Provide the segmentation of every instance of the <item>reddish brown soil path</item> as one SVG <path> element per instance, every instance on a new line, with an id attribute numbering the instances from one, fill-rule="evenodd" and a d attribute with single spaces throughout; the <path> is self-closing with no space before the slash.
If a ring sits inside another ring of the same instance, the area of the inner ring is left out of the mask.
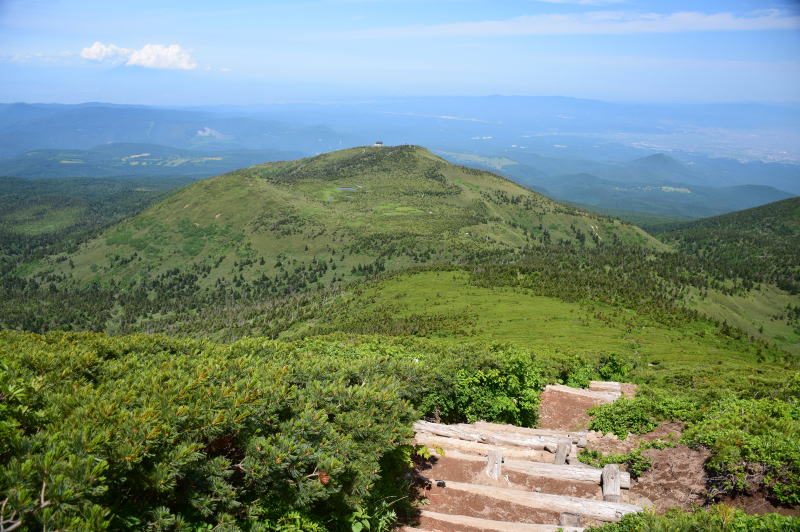
<path id="1" fill-rule="evenodd" d="M 651 508 L 659 513 L 671 508 L 688 510 L 711 503 L 707 491 L 708 479 L 704 467 L 710 452 L 679 445 L 662 450 L 650 449 L 643 453 L 653 464 L 639 479 L 623 473 L 625 484 L 615 497 L 601 472 L 577 461 L 577 453 L 583 448 L 609 453 L 628 453 L 643 441 L 659 439 L 679 441 L 683 427 L 681 423 L 663 423 L 651 433 L 622 440 L 613 435 L 587 431 L 590 418 L 588 408 L 636 394 L 636 385 L 610 382 L 593 382 L 587 390 L 548 385 L 541 396 L 539 429 L 533 429 L 480 422 L 470 425 L 439 425 L 422 422 L 415 425 L 417 443 L 428 446 L 434 456 L 418 465 L 419 497 L 425 501 L 418 516 L 402 529 L 408 532 L 554 532 L 559 529 L 575 532 L 621 518 L 625 513 Z M 789 515 L 800 515 L 798 509 L 775 508 L 761 493 L 722 501 L 751 513 L 777 512 Z"/>

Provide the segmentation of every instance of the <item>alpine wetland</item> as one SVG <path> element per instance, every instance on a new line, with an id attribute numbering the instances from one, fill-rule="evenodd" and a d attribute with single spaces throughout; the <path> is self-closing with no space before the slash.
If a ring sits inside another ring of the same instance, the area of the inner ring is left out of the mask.
<path id="1" fill-rule="evenodd" d="M 790 0 L 670 2 L 647 0 L 344 0 L 114 3 L 0 2 L 0 368 L 0 531 L 527 532 L 800 531 L 800 62 L 800 5 Z"/>

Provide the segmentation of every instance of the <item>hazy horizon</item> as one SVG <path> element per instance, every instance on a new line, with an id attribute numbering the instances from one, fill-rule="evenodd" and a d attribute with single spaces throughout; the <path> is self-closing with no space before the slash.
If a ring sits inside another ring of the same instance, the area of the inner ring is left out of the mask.
<path id="1" fill-rule="evenodd" d="M 691 103 L 751 102 L 800 104 L 800 7 L 797 2 L 782 0 L 725 2 L 720 0 L 662 2 L 627 0 L 514 0 L 500 4 L 483 0 L 443 0 L 402 2 L 391 0 L 239 1 L 222 7 L 210 2 L 179 2 L 166 6 L 151 0 L 122 5 L 88 1 L 75 6 L 65 2 L 9 0 L 0 4 L 0 101 L 62 103 L 100 102 L 153 105 L 265 104 L 283 102 L 348 102 L 391 97 L 515 95 L 558 96 L 614 102 Z"/>

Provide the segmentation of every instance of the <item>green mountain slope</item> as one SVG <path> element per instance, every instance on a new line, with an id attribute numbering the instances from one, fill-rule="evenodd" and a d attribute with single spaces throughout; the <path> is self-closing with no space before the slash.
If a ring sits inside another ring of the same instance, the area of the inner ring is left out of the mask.
<path id="1" fill-rule="evenodd" d="M 706 314 L 739 328 L 756 337 L 768 338 L 787 351 L 800 352 L 800 198 L 792 198 L 759 207 L 670 227 L 658 237 L 687 255 L 698 257 L 705 265 L 710 275 L 718 279 L 737 278 L 747 290 L 730 292 L 709 290 L 697 290 L 687 299 L 690 305 Z"/>
<path id="2" fill-rule="evenodd" d="M 680 225 L 659 235 L 660 239 L 677 247 L 688 254 L 694 254 L 725 264 L 741 277 L 750 277 L 755 280 L 774 283 L 780 288 L 800 294 L 800 196 L 754 208 Z"/>
<path id="3" fill-rule="evenodd" d="M 380 148 L 356 148 L 289 162 L 267 163 L 189 185 L 154 207 L 111 228 L 73 254 L 56 258 L 38 271 L 69 275 L 79 280 L 120 281 L 186 272 L 197 276 L 200 285 L 259 282 L 283 293 L 366 274 L 401 268 L 421 263 L 494 260 L 528 246 L 565 241 L 588 247 L 617 242 L 659 248 L 665 246 L 636 227 L 599 215 L 590 214 L 555 202 L 491 173 L 451 165 L 421 147 L 404 146 Z"/>
<path id="4" fill-rule="evenodd" d="M 0 176 L 0 276 L 20 264 L 31 261 L 37 257 L 67 249 L 95 234 L 109 225 L 137 213 L 164 198 L 169 190 L 191 183 L 192 179 L 183 177 L 96 178 L 22 179 Z"/>

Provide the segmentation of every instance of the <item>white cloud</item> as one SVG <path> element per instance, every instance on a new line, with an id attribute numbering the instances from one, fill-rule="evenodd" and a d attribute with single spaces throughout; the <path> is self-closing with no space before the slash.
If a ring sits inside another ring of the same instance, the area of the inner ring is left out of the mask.
<path id="1" fill-rule="evenodd" d="M 595 11 L 572 14 L 548 14 L 525 16 L 504 20 L 455 23 L 436 25 L 423 25 L 365 30 L 340 35 L 361 38 L 400 37 L 511 36 L 522 35 L 595 35 L 694 32 L 701 31 L 742 31 L 800 29 L 800 16 L 790 16 L 774 10 L 756 12 L 748 16 L 740 16 L 729 13 L 676 12 L 667 14 L 620 11 Z"/>
<path id="2" fill-rule="evenodd" d="M 109 44 L 107 45 L 98 41 L 91 46 L 81 50 L 80 56 L 85 59 L 102 62 L 103 61 L 118 62 L 123 60 L 129 56 L 132 51 L 128 49 L 119 47 L 113 44 Z"/>
<path id="3" fill-rule="evenodd" d="M 197 65 L 192 58 L 190 54 L 179 45 L 175 44 L 167 46 L 156 44 L 147 44 L 142 48 L 133 52 L 126 64 L 141 66 L 149 68 L 189 70 L 196 68 Z"/>
<path id="4" fill-rule="evenodd" d="M 133 49 L 123 48 L 113 44 L 107 44 L 96 42 L 90 47 L 84 48 L 80 54 L 81 58 L 99 62 L 120 63 L 124 62 L 127 66 L 139 66 L 149 68 L 164 69 L 190 70 L 197 67 L 197 63 L 193 60 L 190 53 L 177 44 L 168 45 L 154 44 L 147 44 L 139 49 Z"/>

